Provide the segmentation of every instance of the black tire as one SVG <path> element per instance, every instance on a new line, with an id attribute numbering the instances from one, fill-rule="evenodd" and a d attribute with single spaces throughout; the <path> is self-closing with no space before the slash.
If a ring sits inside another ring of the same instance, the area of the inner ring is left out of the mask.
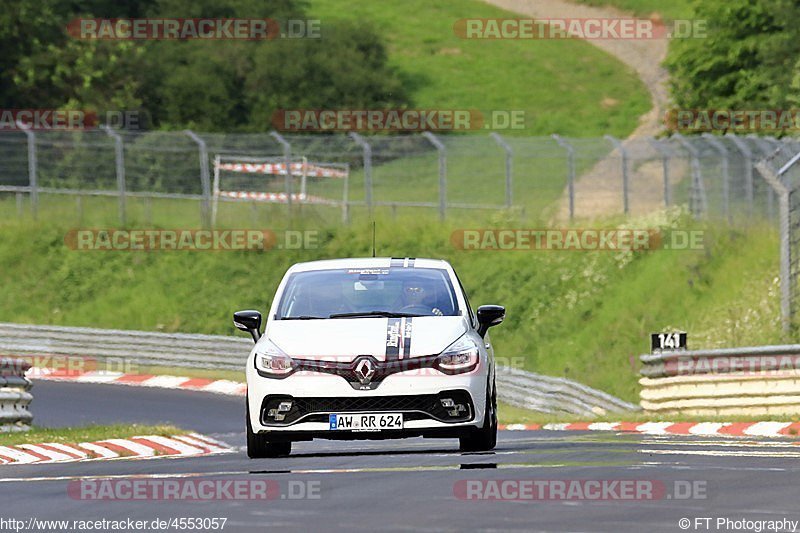
<path id="1" fill-rule="evenodd" d="M 246 415 L 247 451 L 248 457 L 252 459 L 284 457 L 290 455 L 292 445 L 291 441 L 283 441 L 273 442 L 269 441 L 266 435 L 258 434 L 254 433 L 250 420 L 249 405 L 249 401 L 246 400 L 247 404 Z"/>
<path id="2" fill-rule="evenodd" d="M 497 418 L 496 389 L 492 386 L 492 393 L 487 389 L 486 411 L 487 415 L 484 419 L 484 424 L 482 428 L 470 430 L 470 432 L 459 439 L 460 443 L 460 451 L 469 452 L 489 451 L 495 448 L 497 439 L 498 422 Z"/>

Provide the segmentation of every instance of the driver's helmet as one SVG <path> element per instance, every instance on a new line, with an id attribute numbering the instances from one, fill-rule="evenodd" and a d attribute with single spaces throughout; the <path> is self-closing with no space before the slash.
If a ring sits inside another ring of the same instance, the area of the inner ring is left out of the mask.
<path id="1" fill-rule="evenodd" d="M 429 284 L 421 280 L 410 280 L 403 283 L 403 292 L 405 301 L 409 304 L 421 304 L 429 300 L 432 295 L 432 291 Z"/>

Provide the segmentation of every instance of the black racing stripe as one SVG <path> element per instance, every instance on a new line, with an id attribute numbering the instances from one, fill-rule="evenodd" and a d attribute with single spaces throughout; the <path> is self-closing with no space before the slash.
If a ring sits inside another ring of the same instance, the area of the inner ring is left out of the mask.
<path id="1" fill-rule="evenodd" d="M 402 333 L 403 339 L 403 354 L 404 358 L 408 358 L 410 355 L 411 344 L 412 330 L 412 318 L 408 316 L 405 321 Z"/>
<path id="2" fill-rule="evenodd" d="M 385 357 L 386 361 L 395 361 L 399 360 L 401 333 L 400 329 L 401 327 L 401 318 L 389 318 L 387 323 L 386 344 L 386 350 Z"/>

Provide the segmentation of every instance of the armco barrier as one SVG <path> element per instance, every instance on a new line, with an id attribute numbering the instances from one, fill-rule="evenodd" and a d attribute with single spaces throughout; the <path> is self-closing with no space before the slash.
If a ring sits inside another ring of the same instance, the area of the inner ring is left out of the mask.
<path id="1" fill-rule="evenodd" d="M 32 385 L 31 381 L 25 378 L 25 372 L 30 368 L 30 364 L 22 360 L 6 358 L 0 358 L 0 432 L 19 431 L 29 430 L 33 417 L 28 408 L 30 403 L 33 398 L 30 392 Z"/>
<path id="2" fill-rule="evenodd" d="M 556 378 L 533 373 L 510 367 L 497 367 L 497 386 L 499 399 L 514 406 L 551 414 L 572 414 L 586 416 L 600 416 L 610 413 L 619 413 L 640 410 L 638 406 L 629 403 L 603 392 L 564 378 Z"/>
<path id="3" fill-rule="evenodd" d="M 231 370 L 241 370 L 247 355 L 252 346 L 252 341 L 246 338 L 210 335 L 153 333 L 147 332 L 54 326 L 41 326 L 0 323 L 0 353 L 19 356 L 75 356 L 101 359 L 123 358 L 127 364 Z M 635 410 L 639 408 L 602 392 L 569 380 L 544 376 L 508 367 L 498 367 L 497 374 L 498 395 L 501 400 L 516 406 L 547 413 L 565 413 L 588 416 Z"/>
<path id="4" fill-rule="evenodd" d="M 647 411 L 666 414 L 679 413 L 702 415 L 775 415 L 800 413 L 800 345 L 778 345 L 723 349 L 685 351 L 643 355 L 640 385 L 641 407 Z"/>

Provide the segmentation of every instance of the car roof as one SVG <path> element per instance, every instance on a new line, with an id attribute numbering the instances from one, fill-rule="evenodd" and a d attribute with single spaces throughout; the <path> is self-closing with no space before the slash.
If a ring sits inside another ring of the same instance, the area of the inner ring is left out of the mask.
<path id="1" fill-rule="evenodd" d="M 448 262 L 440 259 L 418 258 L 368 257 L 370 258 L 345 258 L 321 260 L 315 261 L 298 263 L 292 266 L 288 271 L 293 272 L 349 268 L 372 268 L 405 267 L 434 268 L 450 270 L 451 268 Z"/>

